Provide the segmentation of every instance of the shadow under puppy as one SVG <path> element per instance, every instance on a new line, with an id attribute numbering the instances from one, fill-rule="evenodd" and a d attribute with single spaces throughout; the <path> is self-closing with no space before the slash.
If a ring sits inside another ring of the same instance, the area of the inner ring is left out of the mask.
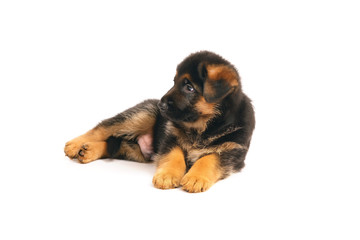
<path id="1" fill-rule="evenodd" d="M 90 131 L 66 143 L 65 148 L 65 154 L 72 159 L 77 159 L 82 163 L 87 163 L 102 158 L 115 158 L 146 162 L 153 160 L 157 163 L 157 169 L 153 178 L 154 186 L 161 189 L 169 189 L 181 186 L 187 192 L 202 192 L 210 188 L 215 182 L 241 170 L 244 166 L 244 162 L 250 143 L 255 124 L 254 111 L 250 100 L 242 91 L 240 79 L 237 71 L 233 65 L 219 55 L 206 51 L 202 51 L 190 55 L 179 64 L 174 79 L 174 85 L 160 100 L 147 100 L 113 117 L 103 121 Z"/>

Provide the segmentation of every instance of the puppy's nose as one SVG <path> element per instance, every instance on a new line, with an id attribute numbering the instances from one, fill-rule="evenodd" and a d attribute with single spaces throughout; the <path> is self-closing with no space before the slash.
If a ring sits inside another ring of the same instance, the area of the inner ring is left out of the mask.
<path id="1" fill-rule="evenodd" d="M 166 102 L 160 101 L 158 104 L 158 106 L 161 111 L 165 111 L 168 110 L 168 104 Z"/>

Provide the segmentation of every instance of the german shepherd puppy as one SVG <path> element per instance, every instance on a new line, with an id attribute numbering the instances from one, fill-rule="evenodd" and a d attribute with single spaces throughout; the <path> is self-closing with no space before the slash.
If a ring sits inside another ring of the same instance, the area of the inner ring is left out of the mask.
<path id="1" fill-rule="evenodd" d="M 171 189 L 181 186 L 187 192 L 202 192 L 207 190 L 216 182 L 243 168 L 245 159 L 250 143 L 255 124 L 254 112 L 250 99 L 243 93 L 239 75 L 235 67 L 229 62 L 220 56 L 208 51 L 202 51 L 190 55 L 179 64 L 174 79 L 174 85 L 160 100 L 147 100 L 113 117 L 100 122 L 96 127 L 84 134 L 66 143 L 65 148 L 65 154 L 72 159 L 77 159 L 82 163 L 87 163 L 102 158 L 115 158 L 146 162 L 153 160 L 157 163 L 157 169 L 153 178 L 154 186 L 161 189 Z"/>

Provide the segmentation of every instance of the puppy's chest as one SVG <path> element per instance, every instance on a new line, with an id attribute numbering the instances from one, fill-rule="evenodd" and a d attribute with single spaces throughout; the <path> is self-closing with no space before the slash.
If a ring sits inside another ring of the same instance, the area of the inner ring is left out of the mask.
<path id="1" fill-rule="evenodd" d="M 225 136 L 241 129 L 241 127 L 235 126 L 230 126 L 222 129 L 216 133 L 204 135 L 199 133 L 195 131 L 184 131 L 183 129 L 176 127 L 170 122 L 168 122 L 166 128 L 167 133 L 177 139 L 177 144 L 181 147 L 184 152 L 187 164 L 190 166 L 200 158 L 206 155 L 213 153 L 221 154 L 224 150 L 230 149 L 234 147 L 238 147 L 236 143 L 228 143 L 221 141 L 217 144 L 214 144 L 215 141 L 219 141 L 221 138 Z"/>
<path id="2" fill-rule="evenodd" d="M 207 155 L 213 152 L 209 149 L 205 148 L 201 149 L 197 148 L 186 149 L 186 161 L 189 163 L 193 163 L 197 161 L 197 160 L 203 156 Z"/>
<path id="3" fill-rule="evenodd" d="M 200 137 L 201 136 L 195 137 L 190 137 L 188 134 L 186 139 L 181 139 L 180 144 L 179 144 L 184 151 L 187 163 L 193 163 L 197 160 L 203 156 L 213 153 L 214 151 L 213 147 L 210 147 L 210 142 L 207 140 Z"/>

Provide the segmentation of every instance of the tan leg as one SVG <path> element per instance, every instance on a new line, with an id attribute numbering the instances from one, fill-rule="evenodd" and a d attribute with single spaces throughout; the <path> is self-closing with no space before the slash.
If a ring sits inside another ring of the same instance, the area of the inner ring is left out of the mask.
<path id="1" fill-rule="evenodd" d="M 98 124 L 95 128 L 84 134 L 66 143 L 64 151 L 67 157 L 74 159 L 78 159 L 83 162 L 87 162 L 92 161 L 96 158 L 100 158 L 106 156 L 104 149 L 106 150 L 107 146 L 106 145 L 110 136 L 115 137 L 122 138 L 129 142 L 129 144 L 124 144 L 123 152 L 120 152 L 121 155 L 125 155 L 127 158 L 142 162 L 147 160 L 141 155 L 141 151 L 138 146 L 133 146 L 130 142 L 132 141 L 136 141 L 139 136 L 150 134 L 151 136 L 155 124 L 158 112 L 157 100 L 147 100 L 111 118 L 105 120 Z M 84 145 L 89 143 L 89 148 L 83 147 Z M 100 144 L 96 144 L 93 142 L 103 142 Z"/>
<path id="2" fill-rule="evenodd" d="M 102 142 L 92 142 L 84 143 L 82 146 L 81 150 L 79 152 L 79 156 L 76 158 L 82 163 L 88 163 L 101 158 L 107 157 L 107 154 L 106 149 L 107 143 L 104 141 L 100 141 Z"/>
<path id="3" fill-rule="evenodd" d="M 64 150 L 66 156 L 72 159 L 77 159 L 84 163 L 89 162 L 95 160 L 104 156 L 106 152 L 106 144 L 105 140 L 109 137 L 110 133 L 106 129 L 100 128 L 94 128 L 88 132 L 66 143 Z M 96 159 L 92 158 L 97 157 Z"/>
<path id="4" fill-rule="evenodd" d="M 208 190 L 212 185 L 220 179 L 222 175 L 222 171 L 220 167 L 219 160 L 219 156 L 216 154 L 210 154 L 198 159 L 190 169 L 187 174 L 183 177 L 181 181 L 181 186 L 182 184 L 184 190 L 190 192 L 194 193 L 201 192 Z"/>
<path id="5" fill-rule="evenodd" d="M 162 156 L 160 158 L 156 172 L 153 178 L 153 183 L 156 188 L 164 189 L 168 189 L 175 188 L 180 186 L 180 182 L 185 173 L 186 169 L 184 154 L 182 150 L 178 147 L 176 147 L 169 152 L 169 153 Z"/>
<path id="6" fill-rule="evenodd" d="M 151 161 L 149 160 L 151 159 L 146 159 L 142 153 L 140 148 L 138 144 L 129 142 L 126 142 L 124 139 L 121 143 L 121 145 L 119 151 L 117 155 L 122 157 L 122 158 L 126 159 L 143 163 Z"/>

